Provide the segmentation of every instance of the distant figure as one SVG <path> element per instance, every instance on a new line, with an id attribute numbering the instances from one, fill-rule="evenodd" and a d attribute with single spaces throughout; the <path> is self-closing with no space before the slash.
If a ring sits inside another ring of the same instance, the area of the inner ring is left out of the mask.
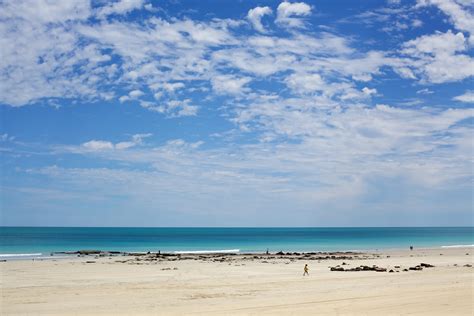
<path id="1" fill-rule="evenodd" d="M 308 275 L 309 277 L 309 269 L 308 264 L 305 264 L 304 269 L 304 271 L 303 276 Z"/>
<path id="2" fill-rule="evenodd" d="M 413 246 L 410 246 L 410 250 L 412 251 L 413 250 Z"/>
<path id="3" fill-rule="evenodd" d="M 269 249 L 267 247 L 266 252 L 267 256 L 269 253 Z"/>

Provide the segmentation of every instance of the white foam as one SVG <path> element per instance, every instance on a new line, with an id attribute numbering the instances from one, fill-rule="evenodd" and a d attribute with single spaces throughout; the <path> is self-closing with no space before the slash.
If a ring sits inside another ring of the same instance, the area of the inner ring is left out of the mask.
<path id="1" fill-rule="evenodd" d="M 474 247 L 474 245 L 472 244 L 470 245 L 455 245 L 441 246 L 441 248 L 470 248 Z"/>
<path id="2" fill-rule="evenodd" d="M 0 257 L 23 257 L 36 256 L 40 256 L 43 254 L 41 253 L 29 253 L 25 254 L 0 254 Z"/>
<path id="3" fill-rule="evenodd" d="M 240 251 L 240 249 L 229 249 L 225 250 L 207 250 L 189 251 L 174 251 L 175 254 L 205 254 L 224 253 L 239 253 Z"/>

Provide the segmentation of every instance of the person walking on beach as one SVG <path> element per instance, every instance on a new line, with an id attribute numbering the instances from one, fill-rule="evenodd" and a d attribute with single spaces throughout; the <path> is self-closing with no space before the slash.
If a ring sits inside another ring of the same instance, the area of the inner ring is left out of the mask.
<path id="1" fill-rule="evenodd" d="M 304 271 L 303 276 L 308 275 L 309 277 L 309 269 L 308 264 L 305 264 L 304 269 Z"/>

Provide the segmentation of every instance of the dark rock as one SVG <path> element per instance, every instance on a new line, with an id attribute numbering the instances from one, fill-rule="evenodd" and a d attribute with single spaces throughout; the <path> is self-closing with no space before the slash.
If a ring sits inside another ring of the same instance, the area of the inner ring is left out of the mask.
<path id="1" fill-rule="evenodd" d="M 81 255 L 86 255 L 99 254 L 102 252 L 99 250 L 79 250 L 77 253 Z"/>
<path id="2" fill-rule="evenodd" d="M 96 261 L 86 261 L 86 263 L 96 263 Z"/>
<path id="3" fill-rule="evenodd" d="M 376 267 L 375 270 L 377 272 L 385 272 L 388 270 L 386 268 Z"/>
<path id="4" fill-rule="evenodd" d="M 427 268 L 436 267 L 433 265 L 425 263 L 421 263 L 420 266 L 423 267 Z"/>
<path id="5" fill-rule="evenodd" d="M 395 272 L 395 271 L 391 269 L 390 271 L 389 269 L 389 273 L 391 273 Z"/>
<path id="6" fill-rule="evenodd" d="M 347 265 L 344 261 L 342 264 L 343 265 Z"/>
<path id="7" fill-rule="evenodd" d="M 424 269 L 420 266 L 416 266 L 414 267 L 409 267 L 409 270 L 418 271 L 420 271 Z"/>
<path id="8" fill-rule="evenodd" d="M 406 269 L 403 269 L 404 272 L 408 272 L 410 270 Z"/>
<path id="9" fill-rule="evenodd" d="M 280 251 L 275 254 L 277 255 L 283 255 L 285 254 L 281 251 Z"/>
<path id="10" fill-rule="evenodd" d="M 472 267 L 472 264 L 465 264 L 464 267 Z"/>
<path id="11" fill-rule="evenodd" d="M 400 268 L 400 266 L 394 266 L 394 268 Z"/>
<path id="12" fill-rule="evenodd" d="M 331 266 L 330 271 L 344 271 L 344 268 L 340 267 L 332 267 Z"/>

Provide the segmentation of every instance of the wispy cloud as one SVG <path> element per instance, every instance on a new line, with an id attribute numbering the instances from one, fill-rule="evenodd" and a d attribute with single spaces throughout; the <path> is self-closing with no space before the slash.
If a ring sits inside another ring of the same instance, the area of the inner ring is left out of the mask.
<path id="1" fill-rule="evenodd" d="M 464 94 L 460 95 L 454 97 L 453 100 L 466 103 L 474 103 L 474 91 L 473 91 L 469 90 L 471 91 L 466 91 Z"/>

